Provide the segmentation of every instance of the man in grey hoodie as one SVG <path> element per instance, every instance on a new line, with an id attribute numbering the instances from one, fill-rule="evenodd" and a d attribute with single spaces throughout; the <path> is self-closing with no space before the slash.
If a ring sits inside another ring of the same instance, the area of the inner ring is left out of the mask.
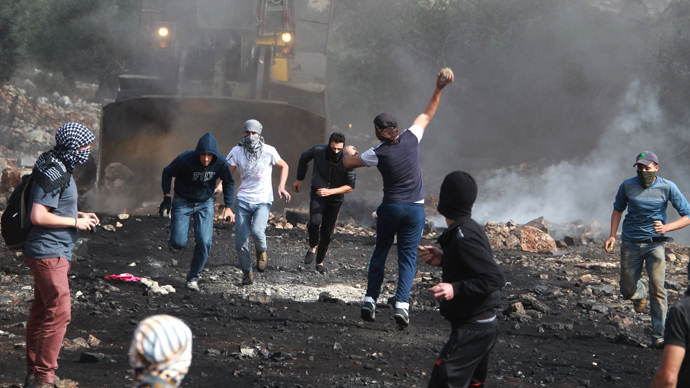
<path id="1" fill-rule="evenodd" d="M 163 169 L 162 178 L 162 188 L 164 195 L 164 199 L 160 206 L 159 215 L 163 216 L 167 211 L 171 216 L 170 248 L 173 253 L 187 246 L 189 223 L 190 217 L 194 218 L 195 246 L 190 268 L 186 278 L 186 288 L 195 291 L 199 291 L 198 280 L 207 260 L 212 243 L 214 210 L 214 193 L 217 179 L 221 179 L 225 205 L 223 219 L 233 223 L 235 218 L 232 208 L 234 193 L 234 181 L 225 157 L 218 152 L 216 140 L 210 132 L 203 135 L 200 139 L 195 150 L 189 150 L 182 153 Z M 171 179 L 175 177 L 174 198 L 171 198 Z"/>

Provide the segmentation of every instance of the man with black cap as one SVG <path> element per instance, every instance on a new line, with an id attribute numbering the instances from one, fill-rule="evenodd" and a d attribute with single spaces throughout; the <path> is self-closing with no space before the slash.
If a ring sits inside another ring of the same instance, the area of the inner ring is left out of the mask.
<path id="1" fill-rule="evenodd" d="M 164 198 L 159 209 L 159 215 L 163 216 L 167 211 L 171 216 L 169 248 L 174 253 L 187 246 L 190 217 L 194 222 L 195 246 L 189 270 L 186 276 L 186 287 L 193 291 L 200 291 L 198 281 L 207 260 L 212 245 L 214 214 L 215 209 L 214 200 L 216 181 L 221 180 L 225 204 L 223 219 L 234 221 L 232 206 L 234 195 L 234 181 L 224 156 L 218 152 L 215 138 L 209 131 L 199 139 L 196 149 L 186 151 L 177 156 L 170 164 L 163 169 L 161 182 Z M 174 198 L 170 197 L 172 177 L 175 177 Z"/>
<path id="2" fill-rule="evenodd" d="M 303 152 L 299 160 L 297 172 L 297 178 L 293 184 L 294 192 L 300 192 L 302 182 L 305 178 L 310 162 L 314 160 L 314 165 L 311 183 L 310 202 L 310 219 L 307 227 L 309 248 L 305 256 L 304 263 L 309 265 L 313 260 L 316 252 L 316 270 L 322 273 L 326 272 L 323 262 L 331 240 L 331 236 L 343 202 L 345 193 L 349 193 L 354 189 L 356 176 L 353 170 L 345 168 L 343 161 L 343 150 L 346 138 L 341 132 L 335 132 L 330 135 L 328 144 L 318 144 Z"/>
<path id="3" fill-rule="evenodd" d="M 653 346 L 660 349 L 664 346 L 664 328 L 667 310 L 667 293 L 664 287 L 665 275 L 665 242 L 672 239 L 664 236 L 665 233 L 682 228 L 690 224 L 690 205 L 674 182 L 657 176 L 659 165 L 658 157 L 652 152 L 645 151 L 637 155 L 635 165 L 638 176 L 625 180 L 620 186 L 614 202 L 611 220 L 610 236 L 605 243 L 605 249 L 612 254 L 617 232 L 624 211 L 627 207 L 628 211 L 623 223 L 620 262 L 620 284 L 621 294 L 627 299 L 632 299 L 635 312 L 642 313 L 649 298 L 651 310 L 652 331 L 651 335 Z M 669 201 L 681 217 L 676 221 L 666 224 L 666 209 Z M 649 282 L 641 278 L 643 266 L 647 271 Z"/>
<path id="4" fill-rule="evenodd" d="M 674 304 L 669 310 L 664 334 L 665 344 L 660 364 L 653 381 L 652 388 L 681 387 L 686 387 L 690 386 L 690 358 L 685 358 L 687 350 L 690 346 L 690 285 L 685 292 L 682 299 Z M 690 264 L 688 267 L 688 277 L 690 281 Z"/>
<path id="5" fill-rule="evenodd" d="M 383 200 L 377 211 L 377 226 L 376 245 L 370 260 L 368 276 L 368 284 L 361 312 L 362 318 L 367 321 L 375 321 L 376 301 L 381 292 L 387 255 L 397 234 L 398 266 L 399 272 L 397 290 L 395 296 L 395 308 L 394 317 L 397 323 L 404 327 L 409 325 L 409 295 L 416 269 L 417 247 L 421 239 L 425 218 L 423 205 L 425 196 L 422 180 L 419 156 L 419 144 L 427 126 L 437 110 L 444 87 L 453 81 L 453 75 L 450 69 L 444 69 L 437 77 L 435 90 L 423 113 L 417 117 L 410 128 L 400 133 L 397 122 L 391 113 L 382 113 L 374 119 L 375 133 L 381 144 L 366 151 L 360 157 L 353 146 L 346 147 L 344 165 L 349 169 L 376 166 L 381 174 L 383 181 Z"/>
<path id="6" fill-rule="evenodd" d="M 440 303 L 440 313 L 451 322 L 452 329 L 450 338 L 442 350 L 434 366 L 428 387 L 482 387 L 487 375 L 489 354 L 497 340 L 498 324 L 494 310 L 500 307 L 501 299 L 500 291 L 505 284 L 505 276 L 494 260 L 489 241 L 482 227 L 471 218 L 472 207 L 477 197 L 477 186 L 473 177 L 464 171 L 454 171 L 446 176 L 441 186 L 438 208 L 439 213 L 445 217 L 448 228 L 437 240 L 443 251 L 433 246 L 419 246 L 419 256 L 429 265 L 443 267 L 442 281 L 429 289 Z"/>

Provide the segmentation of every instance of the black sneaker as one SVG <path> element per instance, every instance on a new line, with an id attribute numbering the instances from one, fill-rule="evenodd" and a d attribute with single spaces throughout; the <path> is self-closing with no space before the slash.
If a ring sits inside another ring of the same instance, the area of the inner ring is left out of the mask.
<path id="1" fill-rule="evenodd" d="M 304 261 L 305 264 L 310 264 L 313 262 L 314 258 L 314 252 L 312 252 L 308 250 L 305 256 Z"/>
<path id="2" fill-rule="evenodd" d="M 364 303 L 361 309 L 361 316 L 363 320 L 371 322 L 375 321 L 375 315 L 376 307 L 375 303 L 369 302 L 364 302 Z"/>
<path id="3" fill-rule="evenodd" d="M 317 264 L 316 267 L 316 269 L 319 273 L 324 274 L 327 272 L 327 271 L 324 265 L 322 264 Z"/>
<path id="4" fill-rule="evenodd" d="M 401 308 L 396 308 L 395 310 L 394 317 L 395 321 L 400 325 L 405 327 L 409 325 L 409 313 L 407 309 Z"/>

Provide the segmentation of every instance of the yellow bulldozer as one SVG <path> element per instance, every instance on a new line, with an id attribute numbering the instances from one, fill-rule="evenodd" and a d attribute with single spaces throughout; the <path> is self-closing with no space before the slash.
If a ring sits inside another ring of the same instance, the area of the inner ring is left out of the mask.
<path id="1" fill-rule="evenodd" d="M 330 28 L 330 15 L 327 23 L 296 19 L 294 0 L 141 0 L 138 37 L 129 71 L 119 77 L 120 87 L 116 100 L 103 108 L 98 167 L 98 182 L 101 187 L 109 167 L 116 165 L 131 171 L 127 183 L 137 194 L 119 206 L 132 209 L 144 202 L 160 199 L 160 177 L 163 167 L 182 151 L 194 148 L 199 137 L 209 131 L 217 138 L 220 153 L 227 153 L 242 137 L 244 121 L 253 118 L 262 122 L 267 143 L 275 145 L 282 158 L 295 168 L 301 152 L 311 146 L 325 140 L 327 123 L 325 86 L 325 53 L 302 53 L 296 51 L 298 22 L 313 22 Z"/>

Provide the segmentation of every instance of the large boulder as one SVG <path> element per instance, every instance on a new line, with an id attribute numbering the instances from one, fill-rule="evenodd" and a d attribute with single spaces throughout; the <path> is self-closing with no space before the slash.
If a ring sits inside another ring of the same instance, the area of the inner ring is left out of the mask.
<path id="1" fill-rule="evenodd" d="M 550 235 L 534 227 L 525 225 L 520 230 L 520 248 L 525 251 L 531 252 L 542 253 L 553 251 L 557 249 L 555 241 Z"/>

